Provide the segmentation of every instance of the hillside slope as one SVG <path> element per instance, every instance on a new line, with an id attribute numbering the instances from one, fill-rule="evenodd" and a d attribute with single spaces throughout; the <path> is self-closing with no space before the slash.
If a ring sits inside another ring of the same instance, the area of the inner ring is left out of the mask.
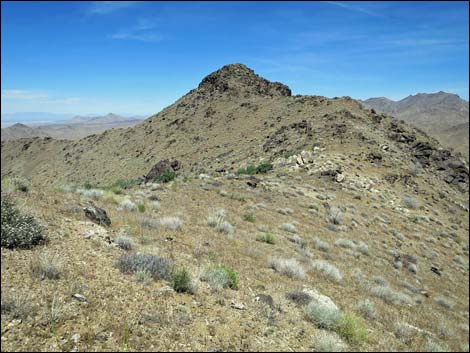
<path id="1" fill-rule="evenodd" d="M 420 130 L 383 114 L 376 114 L 348 97 L 336 99 L 314 96 L 292 96 L 287 86 L 260 78 L 248 68 L 239 64 L 226 66 L 203 79 L 199 86 L 170 106 L 133 128 L 109 131 L 74 142 L 42 138 L 2 142 L 2 224 L 9 222 L 3 200 L 9 194 L 23 211 L 30 213 L 44 226 L 48 242 L 26 249 L 1 247 L 2 321 L 2 351 L 326 351 L 468 351 L 469 311 L 469 225 L 468 166 Z M 175 179 L 132 182 L 165 157 L 181 162 Z M 96 206 L 105 210 L 110 222 L 106 225 L 91 223 L 89 210 Z M 264 168 L 238 169 L 263 162 Z"/>
<path id="2" fill-rule="evenodd" d="M 317 146 L 325 149 L 332 154 L 338 151 L 351 151 L 350 158 L 359 161 L 368 161 L 371 153 L 383 154 L 383 163 L 395 166 L 420 161 L 424 166 L 436 169 L 438 174 L 450 181 L 468 180 L 464 165 L 446 151 L 442 151 L 437 141 L 410 126 L 383 115 L 377 115 L 366 109 L 358 102 L 347 97 L 333 99 L 317 96 L 292 96 L 288 87 L 278 83 L 272 83 L 260 77 L 244 65 L 237 64 L 226 66 L 203 79 L 199 86 L 159 113 L 132 128 L 108 131 L 73 142 L 44 139 L 10 141 L 2 144 L 2 175 L 22 175 L 31 178 L 39 184 L 54 184 L 89 181 L 96 184 L 113 182 L 117 179 L 132 179 L 144 175 L 154 164 L 163 159 L 176 159 L 181 162 L 183 172 L 197 172 L 221 170 L 234 171 L 250 163 L 257 163 L 262 160 L 271 161 L 278 157 L 304 149 L 310 150 Z"/>
<path id="3" fill-rule="evenodd" d="M 363 102 L 367 106 L 381 112 L 384 112 L 404 120 L 425 131 L 439 140 L 445 146 L 463 154 L 468 158 L 468 148 L 469 134 L 460 134 L 456 135 L 451 132 L 458 126 L 462 124 L 468 124 L 469 120 L 469 103 L 456 95 L 447 93 L 441 91 L 436 93 L 411 95 L 399 101 L 393 101 L 386 98 L 372 98 L 368 99 Z"/>

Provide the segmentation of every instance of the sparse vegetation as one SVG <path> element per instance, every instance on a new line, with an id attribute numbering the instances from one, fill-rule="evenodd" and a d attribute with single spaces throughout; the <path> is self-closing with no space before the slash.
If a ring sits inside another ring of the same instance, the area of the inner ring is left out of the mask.
<path id="1" fill-rule="evenodd" d="M 1 313 L 7 315 L 11 315 L 12 318 L 17 319 L 25 319 L 31 312 L 31 298 L 25 293 L 7 292 L 1 291 Z"/>
<path id="2" fill-rule="evenodd" d="M 269 267 L 282 274 L 292 278 L 305 278 L 305 271 L 301 265 L 299 264 L 297 260 L 293 259 L 282 259 L 279 258 L 275 259 L 270 259 L 268 263 Z"/>
<path id="3" fill-rule="evenodd" d="M 178 293 L 182 293 L 184 292 L 189 293 L 193 293 L 195 292 L 195 288 L 192 282 L 192 278 L 191 275 L 187 269 L 183 268 L 176 270 L 172 275 L 172 286 L 174 290 Z"/>
<path id="4" fill-rule="evenodd" d="M 173 171 L 169 169 L 167 169 L 155 177 L 154 181 L 156 182 L 163 183 L 167 183 L 175 179 L 176 177 L 176 173 Z"/>
<path id="5" fill-rule="evenodd" d="M 117 246 L 124 250 L 128 251 L 133 249 L 134 248 L 134 244 L 133 240 L 125 236 L 120 236 L 118 237 L 117 237 L 115 242 Z"/>
<path id="6" fill-rule="evenodd" d="M 214 289 L 230 288 L 235 290 L 238 289 L 238 276 L 237 272 L 230 267 L 225 265 L 214 265 L 206 268 L 201 276 L 201 280 L 206 282 Z"/>
<path id="7" fill-rule="evenodd" d="M 265 233 L 264 233 L 260 236 L 259 236 L 258 240 L 262 242 L 264 242 L 271 245 L 275 244 L 275 236 L 271 233 L 267 232 Z"/>
<path id="8" fill-rule="evenodd" d="M 316 271 L 320 272 L 328 278 L 335 282 L 339 282 L 342 280 L 342 276 L 339 270 L 333 265 L 323 260 L 314 260 L 311 264 L 313 269 Z"/>
<path id="9" fill-rule="evenodd" d="M 61 274 L 62 267 L 62 263 L 56 255 L 51 255 L 45 254 L 38 257 L 33 258 L 30 263 L 30 268 L 33 276 L 42 279 L 40 280 L 47 279 L 59 279 Z"/>
<path id="10" fill-rule="evenodd" d="M 273 168 L 272 164 L 268 163 L 262 163 L 257 166 L 250 165 L 245 168 L 240 168 L 237 173 L 238 175 L 242 175 L 246 174 L 249 175 L 265 173 L 273 169 Z"/>
<path id="11" fill-rule="evenodd" d="M 137 253 L 133 253 L 135 254 L 123 255 L 116 263 L 116 267 L 124 273 L 135 273 L 141 271 L 147 271 L 151 275 L 153 279 L 157 280 L 162 279 L 171 280 L 171 276 L 173 265 L 173 261 L 153 255 L 149 254 Z"/>

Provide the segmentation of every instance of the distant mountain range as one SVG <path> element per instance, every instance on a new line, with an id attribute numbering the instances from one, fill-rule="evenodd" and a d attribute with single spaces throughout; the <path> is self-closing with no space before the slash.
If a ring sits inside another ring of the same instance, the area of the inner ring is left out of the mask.
<path id="1" fill-rule="evenodd" d="M 139 116 L 127 117 L 120 116 L 115 114 L 110 113 L 103 116 L 75 116 L 62 122 L 43 124 L 37 123 L 28 125 L 21 123 L 17 123 L 5 128 L 1 129 L 1 141 L 13 139 L 36 137 L 52 137 L 56 139 L 76 139 L 99 133 L 109 129 L 130 127 L 135 125 L 145 118 Z"/>
<path id="2" fill-rule="evenodd" d="M 374 98 L 370 98 L 361 102 L 365 105 L 378 111 L 389 114 L 412 124 L 438 139 L 445 147 L 452 148 L 456 151 L 461 153 L 468 158 L 469 154 L 469 102 L 462 99 L 457 95 L 441 91 L 429 94 L 423 93 L 409 96 L 399 101 L 394 101 L 384 97 Z"/>

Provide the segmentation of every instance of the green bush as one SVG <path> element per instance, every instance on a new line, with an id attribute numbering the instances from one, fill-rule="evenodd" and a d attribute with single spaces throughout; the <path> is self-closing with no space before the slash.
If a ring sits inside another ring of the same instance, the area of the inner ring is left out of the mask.
<path id="1" fill-rule="evenodd" d="M 155 177 L 154 181 L 157 182 L 163 183 L 167 183 L 175 179 L 176 178 L 176 174 L 174 171 L 167 169 Z"/>
<path id="2" fill-rule="evenodd" d="M 111 185 L 111 189 L 112 188 L 128 189 L 138 184 L 139 183 L 139 179 L 119 179 Z"/>
<path id="3" fill-rule="evenodd" d="M 144 213 L 146 209 L 144 204 L 138 204 L 137 207 L 139 212 L 143 213 L 143 211 Z"/>
<path id="4" fill-rule="evenodd" d="M 10 248 L 28 248 L 40 244 L 45 240 L 43 227 L 30 215 L 22 213 L 16 206 L 11 196 L 2 194 L 1 199 L 1 247 Z"/>
<path id="5" fill-rule="evenodd" d="M 236 272 L 231 267 L 223 265 L 217 265 L 206 268 L 201 278 L 201 280 L 208 282 L 211 287 L 216 289 L 223 288 L 230 288 L 235 290 L 238 289 L 238 276 Z"/>
<path id="6" fill-rule="evenodd" d="M 192 285 L 192 279 L 190 273 L 184 268 L 177 270 L 173 273 L 172 280 L 172 286 L 174 290 L 178 293 L 186 292 L 189 293 L 193 293 L 194 289 Z"/>
<path id="7" fill-rule="evenodd" d="M 267 173 L 269 171 L 273 169 L 273 168 L 272 164 L 264 162 L 256 166 L 250 165 L 246 168 L 242 168 L 237 171 L 237 175 L 242 175 L 246 174 L 247 175 L 251 175 L 263 173 Z"/>
<path id="8" fill-rule="evenodd" d="M 271 233 L 264 233 L 264 234 L 260 236 L 258 240 L 262 242 L 264 242 L 268 244 L 275 244 L 275 236 Z"/>
<path id="9" fill-rule="evenodd" d="M 368 337 L 368 334 L 363 322 L 357 317 L 351 314 L 344 314 L 341 319 L 336 330 L 338 334 L 352 344 L 360 344 L 367 341 Z"/>

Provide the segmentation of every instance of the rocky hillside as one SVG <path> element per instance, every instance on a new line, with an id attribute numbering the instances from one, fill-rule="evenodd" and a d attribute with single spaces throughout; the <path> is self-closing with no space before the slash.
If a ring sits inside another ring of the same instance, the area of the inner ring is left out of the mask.
<path id="1" fill-rule="evenodd" d="M 298 351 L 468 351 L 469 314 L 469 222 L 468 165 L 422 131 L 381 113 L 376 113 L 348 97 L 333 99 L 316 96 L 292 96 L 288 86 L 264 80 L 244 65 L 227 65 L 203 79 L 199 86 L 167 108 L 132 128 L 108 131 L 76 141 L 36 138 L 2 142 L 2 239 L 1 258 L 2 310 L 1 321 L 2 351 Z"/>
<path id="2" fill-rule="evenodd" d="M 378 98 L 371 98 L 364 101 L 365 105 L 378 111 L 383 112 L 404 120 L 425 131 L 439 140 L 443 145 L 462 153 L 468 158 L 468 148 L 469 134 L 454 134 L 458 126 L 468 125 L 469 121 L 469 103 L 461 98 L 457 95 L 440 91 L 439 93 L 411 95 L 399 101 L 393 101 L 384 97 Z"/>
<path id="3" fill-rule="evenodd" d="M 97 184 L 109 183 L 119 179 L 134 179 L 147 173 L 154 164 L 163 159 L 175 159 L 181 162 L 182 172 L 234 171 L 249 164 L 256 164 L 263 160 L 271 162 L 283 156 L 303 150 L 311 150 L 315 147 L 323 148 L 331 154 L 350 150 L 349 160 L 368 163 L 374 154 L 383 164 L 393 166 L 419 162 L 427 168 L 436 170 L 437 175 L 452 183 L 465 185 L 468 180 L 467 166 L 439 146 L 438 142 L 420 131 L 385 115 L 377 114 L 365 108 L 358 102 L 348 97 L 333 99 L 317 96 L 292 96 L 289 88 L 279 83 L 272 83 L 260 77 L 244 65 L 237 64 L 226 66 L 204 78 L 199 86 L 159 113 L 132 128 L 108 131 L 73 142 L 39 138 L 2 143 L 2 175 L 21 175 L 32 178 L 37 183 L 56 184 L 87 181 Z"/>

